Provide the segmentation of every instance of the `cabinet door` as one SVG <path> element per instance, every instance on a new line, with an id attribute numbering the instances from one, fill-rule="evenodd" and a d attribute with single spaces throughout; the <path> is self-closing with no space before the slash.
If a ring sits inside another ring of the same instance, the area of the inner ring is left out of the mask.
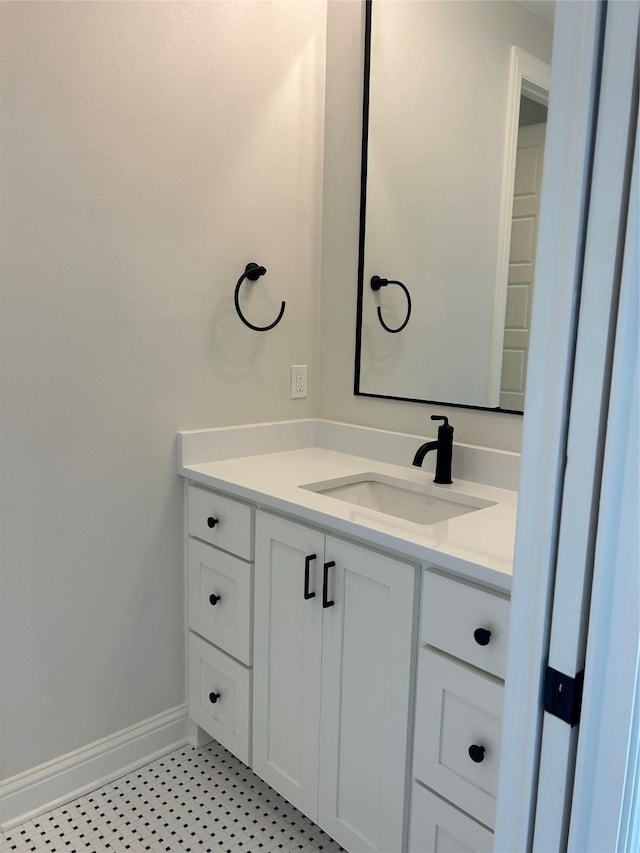
<path id="1" fill-rule="evenodd" d="M 328 573 L 328 597 L 335 604 L 323 610 L 322 693 L 319 799 L 319 825 L 349 851 L 398 851 L 402 850 L 407 774 L 407 751 L 414 600 L 416 567 L 327 536 L 326 560 L 336 562 Z"/>
<path id="2" fill-rule="evenodd" d="M 259 512 L 256 518 L 255 574 L 254 583 L 254 712 L 253 767 L 256 773 L 311 819 L 317 822 L 318 762 L 322 618 L 321 595 L 321 573 L 324 550 L 324 535 L 301 525 Z M 309 591 L 314 597 L 305 600 L 305 560 L 309 565 Z"/>

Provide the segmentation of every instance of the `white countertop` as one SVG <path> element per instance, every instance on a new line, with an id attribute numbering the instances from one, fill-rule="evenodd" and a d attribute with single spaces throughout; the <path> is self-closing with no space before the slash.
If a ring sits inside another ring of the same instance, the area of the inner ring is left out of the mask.
<path id="1" fill-rule="evenodd" d="M 452 485 L 438 488 L 490 500 L 494 505 L 437 523 L 425 525 L 407 521 L 302 488 L 306 484 L 357 474 L 375 473 L 423 484 L 432 483 L 433 473 L 408 465 L 398 465 L 328 449 L 311 446 L 277 452 L 186 464 L 185 457 L 178 459 L 178 472 L 194 482 L 255 504 L 259 507 L 286 514 L 306 523 L 324 528 L 448 571 L 508 592 L 511 587 L 511 580 L 517 504 L 517 491 L 456 479 Z"/>

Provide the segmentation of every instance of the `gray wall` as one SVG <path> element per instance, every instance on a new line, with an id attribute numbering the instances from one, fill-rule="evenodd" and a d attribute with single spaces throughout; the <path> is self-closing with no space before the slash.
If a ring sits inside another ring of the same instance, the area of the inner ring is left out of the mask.
<path id="1" fill-rule="evenodd" d="M 326 134 L 324 138 L 326 4 L 322 2 L 94 3 L 52 1 L 0 3 L 2 100 L 1 492 L 0 735 L 3 774 L 9 777 L 180 704 L 184 700 L 182 490 L 174 469 L 173 440 L 178 429 L 315 416 L 423 433 L 432 407 L 352 397 L 359 193 L 362 19 L 358 2 L 330 2 Z M 506 449 L 519 449 L 521 418 L 454 409 L 457 438 Z M 268 275 L 242 295 L 247 314 L 257 323 L 270 322 L 283 298 L 288 306 L 282 325 L 268 334 L 251 333 L 239 323 L 231 302 L 235 282 L 249 259 L 267 265 Z M 309 399 L 289 400 L 289 366 L 309 364 Z M 323 302 L 320 322 L 320 260 Z"/>
<path id="2" fill-rule="evenodd" d="M 13 775 L 180 704 L 184 699 L 183 623 L 182 485 L 175 473 L 173 447 L 178 429 L 311 416 L 317 408 L 316 366 L 326 7 L 318 2 L 141 3 L 2 3 L 2 531 L 1 742 L 4 775 Z M 244 309 L 255 323 L 270 322 L 284 298 L 288 307 L 280 327 L 265 335 L 246 330 L 234 314 L 232 296 L 236 279 L 250 259 L 268 266 L 268 275 L 243 295 Z M 289 400 L 289 370 L 292 363 L 310 366 L 310 397 L 306 400 Z"/>

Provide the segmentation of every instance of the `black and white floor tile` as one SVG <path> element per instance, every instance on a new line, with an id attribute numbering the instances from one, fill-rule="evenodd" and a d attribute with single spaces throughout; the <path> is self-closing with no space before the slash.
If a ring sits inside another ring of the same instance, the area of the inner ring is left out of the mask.
<path id="1" fill-rule="evenodd" d="M 169 754 L 97 790 L 12 829 L 0 837 L 0 853 L 46 853 L 125 853 L 190 851 L 220 853 L 337 853 L 343 849 L 225 749 L 214 742 L 199 751 L 187 746 Z"/>

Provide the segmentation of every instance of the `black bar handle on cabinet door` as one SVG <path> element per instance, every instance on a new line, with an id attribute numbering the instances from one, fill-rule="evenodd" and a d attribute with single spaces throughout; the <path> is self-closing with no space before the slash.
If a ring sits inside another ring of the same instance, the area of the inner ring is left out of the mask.
<path id="1" fill-rule="evenodd" d="M 315 592 L 309 592 L 309 586 L 310 566 L 311 562 L 317 558 L 316 553 L 305 556 L 305 561 L 304 591 L 304 599 L 308 600 L 316 596 Z"/>
<path id="2" fill-rule="evenodd" d="M 324 562 L 323 573 L 323 608 L 327 608 L 334 605 L 336 603 L 334 601 L 328 599 L 328 570 L 336 565 L 335 561 L 330 561 L 325 563 Z"/>
<path id="3" fill-rule="evenodd" d="M 477 644 L 481 646 L 485 646 L 489 644 L 491 637 L 491 631 L 485 628 L 477 628 L 474 632 L 474 638 Z"/>

